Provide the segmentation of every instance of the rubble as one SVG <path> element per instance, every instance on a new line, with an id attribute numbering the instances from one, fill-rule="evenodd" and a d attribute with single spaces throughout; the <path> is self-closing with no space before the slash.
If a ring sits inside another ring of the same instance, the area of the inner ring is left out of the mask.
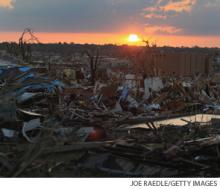
<path id="1" fill-rule="evenodd" d="M 179 78 L 145 78 L 144 83 L 144 89 L 140 89 L 141 93 L 134 92 L 133 85 L 128 81 L 122 82 L 102 81 L 96 82 L 95 86 L 86 85 L 82 82 L 65 84 L 61 81 L 49 76 L 49 74 L 28 66 L 0 67 L 0 109 L 0 177 L 100 177 L 104 176 L 113 177 L 191 177 L 218 176 L 220 152 L 219 146 L 220 142 L 220 126 L 219 103 L 220 88 L 219 84 L 210 78 L 202 80 L 198 77 L 193 79 Z M 70 77 L 75 81 L 75 71 L 66 68 L 64 77 Z"/>

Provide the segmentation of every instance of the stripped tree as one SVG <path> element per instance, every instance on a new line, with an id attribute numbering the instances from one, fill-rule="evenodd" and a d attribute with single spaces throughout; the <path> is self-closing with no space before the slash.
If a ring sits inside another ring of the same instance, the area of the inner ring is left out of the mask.
<path id="1" fill-rule="evenodd" d="M 145 78 L 149 76 L 149 75 L 154 76 L 158 75 L 158 71 L 156 66 L 155 63 L 155 58 L 156 58 L 158 54 L 157 53 L 157 47 L 156 42 L 152 44 L 151 45 L 149 40 L 143 40 L 143 43 L 146 45 L 134 54 L 132 59 L 135 64 L 135 68 L 137 73 L 142 75 L 144 79 Z"/>
<path id="2" fill-rule="evenodd" d="M 88 60 L 90 71 L 90 76 L 91 74 L 90 80 L 92 85 L 94 85 L 97 79 L 97 74 L 98 68 L 101 62 L 100 50 L 101 49 L 97 48 L 95 53 L 90 50 L 87 50 L 85 53 L 88 58 Z"/>
<path id="3" fill-rule="evenodd" d="M 21 35 L 19 39 L 19 47 L 22 59 L 23 59 L 23 61 L 27 62 L 31 62 L 32 54 L 31 44 L 35 43 L 37 43 L 35 42 L 40 43 L 37 37 L 34 36 L 33 32 L 30 28 L 26 28 Z"/>

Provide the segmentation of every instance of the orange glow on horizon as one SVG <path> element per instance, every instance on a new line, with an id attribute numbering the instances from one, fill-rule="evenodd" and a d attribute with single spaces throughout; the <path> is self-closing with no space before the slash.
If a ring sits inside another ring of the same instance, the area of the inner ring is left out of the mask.
<path id="1" fill-rule="evenodd" d="M 59 33 L 53 32 L 55 33 L 44 32 L 46 33 L 38 32 L 34 32 L 35 36 L 39 39 L 40 42 L 45 43 L 59 43 L 57 42 L 75 43 L 86 44 L 84 43 L 93 44 L 91 43 L 98 44 L 116 44 L 118 45 L 123 44 L 127 44 L 127 35 L 123 34 L 107 33 Z M 13 41 L 17 42 L 21 34 L 21 32 L 0 32 L 0 42 L 3 41 Z"/>
<path id="2" fill-rule="evenodd" d="M 53 43 L 62 42 L 72 43 L 70 42 L 83 44 L 85 43 L 92 44 L 116 44 L 118 45 L 125 44 L 136 45 L 132 43 L 128 43 L 128 34 L 120 33 L 119 34 L 115 33 L 49 33 L 35 32 L 35 34 L 38 38 L 40 42 L 45 43 Z M 184 36 L 170 35 L 166 35 L 162 36 L 158 35 L 153 37 L 146 36 L 143 38 L 150 38 L 150 42 L 156 43 L 159 46 L 175 46 L 179 47 L 182 46 L 191 47 L 197 45 L 197 46 L 206 47 L 220 47 L 220 36 Z M 21 32 L 0 32 L 0 42 L 7 41 L 15 41 L 17 42 L 21 34 Z M 141 41 L 140 42 L 136 44 L 137 45 L 144 45 Z"/>

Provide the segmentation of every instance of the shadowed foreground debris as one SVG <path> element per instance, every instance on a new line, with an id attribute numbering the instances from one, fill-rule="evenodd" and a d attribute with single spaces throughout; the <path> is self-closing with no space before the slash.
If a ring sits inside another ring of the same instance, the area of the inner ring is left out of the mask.
<path id="1" fill-rule="evenodd" d="M 220 144 L 220 118 L 217 114 L 219 110 L 219 101 L 218 97 L 220 92 L 218 85 L 209 80 L 201 82 L 198 78 L 189 82 L 178 80 L 170 80 L 156 90 L 149 94 L 148 98 L 142 98 L 125 87 L 121 88 L 114 83 L 108 83 L 104 84 L 97 82 L 95 86 L 89 86 L 84 84 L 68 85 L 49 77 L 46 71 L 34 68 L 13 66 L 8 68 L 2 66 L 0 74 L 0 132 L 0 177 L 139 177 L 143 176 L 152 177 L 214 177 L 219 176 Z"/>

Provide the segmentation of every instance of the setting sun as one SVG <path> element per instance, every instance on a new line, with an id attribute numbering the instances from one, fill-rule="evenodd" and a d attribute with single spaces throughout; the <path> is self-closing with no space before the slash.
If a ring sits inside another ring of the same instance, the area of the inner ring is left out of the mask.
<path id="1" fill-rule="evenodd" d="M 135 43 L 140 41 L 140 37 L 139 39 L 138 35 L 134 34 L 130 34 L 128 38 L 128 41 L 132 43 Z"/>

